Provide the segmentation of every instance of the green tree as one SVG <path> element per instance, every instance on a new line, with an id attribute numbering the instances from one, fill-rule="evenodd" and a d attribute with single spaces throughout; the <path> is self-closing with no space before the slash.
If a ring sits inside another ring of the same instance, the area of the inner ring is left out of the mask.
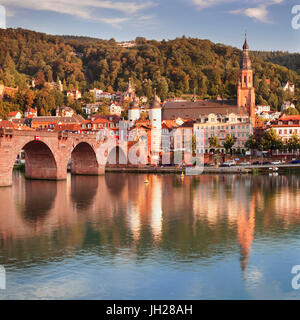
<path id="1" fill-rule="evenodd" d="M 282 139 L 278 135 L 274 129 L 270 129 L 270 130 L 265 131 L 262 141 L 263 150 L 267 151 L 268 150 L 281 150 L 283 147 L 283 143 Z"/>
<path id="2" fill-rule="evenodd" d="M 215 149 L 215 152 L 218 152 L 218 150 L 220 147 L 218 136 L 214 136 L 209 138 L 209 142 L 210 148 Z"/>
<path id="3" fill-rule="evenodd" d="M 286 145 L 289 151 L 294 151 L 299 150 L 300 146 L 300 140 L 297 134 L 295 133 L 288 139 L 290 140 L 288 140 Z"/>
<path id="4" fill-rule="evenodd" d="M 245 143 L 245 148 L 246 148 L 252 151 L 255 150 L 260 150 L 261 148 L 261 140 L 260 142 L 258 138 L 253 135 L 250 135 L 248 139 Z"/>
<path id="5" fill-rule="evenodd" d="M 94 93 L 92 92 L 85 92 L 82 97 L 82 101 L 87 104 L 94 103 L 96 102 L 96 98 Z"/>
<path id="6" fill-rule="evenodd" d="M 299 115 L 299 111 L 295 108 L 289 108 L 283 111 L 283 113 L 287 115 Z"/>
<path id="7" fill-rule="evenodd" d="M 235 138 L 230 135 L 232 134 L 227 134 L 226 139 L 223 143 L 223 145 L 225 149 L 225 150 L 227 154 L 229 150 L 231 153 L 232 147 L 233 147 L 236 140 Z"/>

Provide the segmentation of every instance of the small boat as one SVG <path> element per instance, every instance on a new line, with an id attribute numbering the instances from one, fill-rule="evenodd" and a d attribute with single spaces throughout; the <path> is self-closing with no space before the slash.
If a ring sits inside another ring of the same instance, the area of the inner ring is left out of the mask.
<path id="1" fill-rule="evenodd" d="M 272 172 L 274 173 L 269 173 L 269 177 L 270 176 L 276 177 L 280 175 L 276 172 Z"/>
<path id="2" fill-rule="evenodd" d="M 269 170 L 272 170 L 274 172 L 279 170 L 279 168 L 277 167 L 270 167 Z"/>

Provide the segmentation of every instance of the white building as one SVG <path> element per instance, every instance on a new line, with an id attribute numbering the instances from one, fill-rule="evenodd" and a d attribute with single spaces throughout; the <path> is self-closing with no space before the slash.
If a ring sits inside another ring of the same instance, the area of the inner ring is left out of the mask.
<path id="1" fill-rule="evenodd" d="M 205 153 L 209 152 L 210 147 L 209 140 L 212 137 L 217 136 L 221 147 L 220 150 L 226 151 L 222 148 L 224 140 L 226 140 L 227 134 L 229 134 L 236 139 L 235 143 L 233 148 L 238 149 L 245 149 L 245 143 L 253 132 L 253 128 L 248 115 L 238 115 L 234 113 L 229 114 L 224 116 L 212 113 L 207 116 L 194 123 L 194 133 L 197 138 L 197 142 L 199 141 L 201 145 L 197 145 L 197 153 Z"/>
<path id="2" fill-rule="evenodd" d="M 264 111 L 258 116 L 261 118 L 269 121 L 273 121 L 277 119 L 281 116 L 281 112 L 275 111 Z"/>
<path id="3" fill-rule="evenodd" d="M 100 100 L 102 96 L 101 96 L 103 92 L 103 90 L 94 88 L 95 89 L 90 89 L 89 92 L 94 94 L 95 96 L 96 101 L 99 101 Z"/>
<path id="4" fill-rule="evenodd" d="M 63 106 L 56 109 L 56 114 L 57 118 L 58 116 L 65 117 L 73 117 L 75 115 L 75 111 L 71 108 L 66 106 Z"/>
<path id="5" fill-rule="evenodd" d="M 285 142 L 295 134 L 300 138 L 300 115 L 284 115 L 278 119 L 275 124 L 271 125 L 271 128 L 275 130 L 275 131 L 283 140 Z"/>
<path id="6" fill-rule="evenodd" d="M 295 85 L 292 83 L 288 81 L 287 83 L 283 85 L 283 89 L 284 91 L 288 91 L 292 94 L 294 95 L 295 91 Z"/>
<path id="7" fill-rule="evenodd" d="M 149 116 L 151 125 L 151 156 L 153 161 L 155 162 L 159 160 L 159 154 L 161 150 L 161 141 L 162 141 L 161 137 L 162 115 L 162 109 L 161 102 L 159 98 L 155 92 L 154 99 L 150 106 L 149 112 Z"/>
<path id="8" fill-rule="evenodd" d="M 20 112 L 18 111 L 12 111 L 14 112 L 10 112 L 8 115 L 8 120 L 10 121 L 14 119 L 21 119 L 22 116 Z"/>
<path id="9" fill-rule="evenodd" d="M 82 96 L 80 91 L 76 90 L 68 90 L 67 92 L 67 96 L 69 97 L 73 97 L 74 101 L 75 100 L 81 99 Z"/>
<path id="10" fill-rule="evenodd" d="M 109 110 L 110 114 L 121 115 L 122 111 L 122 107 L 113 103 L 109 106 Z"/>
<path id="11" fill-rule="evenodd" d="M 294 104 L 289 101 L 284 101 L 281 107 L 281 112 L 285 111 L 286 110 L 291 108 L 294 109 L 296 108 Z"/>
<path id="12" fill-rule="evenodd" d="M 271 106 L 266 106 L 258 105 L 260 106 L 256 106 L 255 110 L 255 114 L 261 114 L 263 112 L 269 112 L 271 110 L 270 107 Z"/>
<path id="13" fill-rule="evenodd" d="M 88 104 L 82 107 L 82 108 L 85 113 L 86 114 L 90 115 L 98 112 L 99 108 L 100 110 L 101 103 L 95 103 L 93 104 Z"/>
<path id="14" fill-rule="evenodd" d="M 130 105 L 128 111 L 128 125 L 129 129 L 133 127 L 136 121 L 140 118 L 140 113 L 139 100 L 136 96 L 133 101 Z"/>

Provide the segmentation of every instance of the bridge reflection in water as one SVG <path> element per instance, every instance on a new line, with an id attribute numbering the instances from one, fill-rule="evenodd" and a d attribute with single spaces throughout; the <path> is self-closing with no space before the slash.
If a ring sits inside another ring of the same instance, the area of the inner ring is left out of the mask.
<path id="1" fill-rule="evenodd" d="M 53 260 L 62 268 L 62 262 L 72 258 L 84 271 L 91 262 L 88 257 L 93 257 L 105 274 L 117 264 L 124 280 L 128 276 L 118 261 L 125 261 L 138 273 L 139 267 L 145 272 L 144 277 L 154 277 L 156 273 L 148 270 L 145 265 L 162 270 L 167 269 L 171 274 L 178 270 L 180 278 L 185 277 L 187 282 L 194 282 L 196 272 L 206 274 L 209 267 L 213 269 L 229 260 L 231 264 L 232 272 L 239 281 L 233 285 L 242 297 L 247 296 L 242 288 L 253 275 L 253 270 L 256 266 L 258 252 L 266 258 L 265 253 L 269 251 L 276 253 L 281 246 L 289 250 L 294 250 L 295 235 L 300 233 L 300 176 L 269 177 L 223 176 L 206 175 L 182 178 L 175 175 L 149 175 L 149 184 L 145 184 L 143 175 L 109 173 L 104 176 L 68 176 L 66 181 L 34 181 L 22 179 L 19 172 L 14 172 L 13 188 L 0 188 L 0 263 L 17 275 L 16 288 L 11 290 L 11 297 L 16 297 L 17 288 L 22 291 L 20 271 L 37 268 L 41 272 L 57 272 Z M 226 297 L 226 287 L 222 296 L 215 293 L 193 293 L 195 289 L 184 288 L 188 292 L 179 293 L 184 283 L 178 280 L 178 298 L 195 297 Z M 144 297 L 157 297 L 156 289 L 135 283 L 133 289 L 119 288 L 127 298 L 133 297 L 147 287 L 149 296 Z M 100 294 L 97 290 L 88 294 L 94 297 L 119 297 L 118 291 Z M 167 284 L 161 279 L 165 286 L 163 291 L 168 299 L 169 288 L 176 285 Z M 100 278 L 105 282 L 114 280 L 112 274 L 107 274 L 107 279 Z M 211 279 L 212 288 L 219 285 Z M 5 292 L 9 298 L 10 289 Z M 70 291 L 66 297 L 73 297 Z M 81 257 L 86 258 L 81 265 Z"/>

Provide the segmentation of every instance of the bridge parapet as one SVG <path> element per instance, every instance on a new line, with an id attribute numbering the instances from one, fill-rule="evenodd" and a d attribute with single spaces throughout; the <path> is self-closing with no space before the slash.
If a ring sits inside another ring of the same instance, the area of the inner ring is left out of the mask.
<path id="1" fill-rule="evenodd" d="M 14 132 L 14 130 L 13 129 L 5 128 L 0 128 L 0 139 L 1 137 L 10 136 L 10 137 L 13 136 Z"/>

